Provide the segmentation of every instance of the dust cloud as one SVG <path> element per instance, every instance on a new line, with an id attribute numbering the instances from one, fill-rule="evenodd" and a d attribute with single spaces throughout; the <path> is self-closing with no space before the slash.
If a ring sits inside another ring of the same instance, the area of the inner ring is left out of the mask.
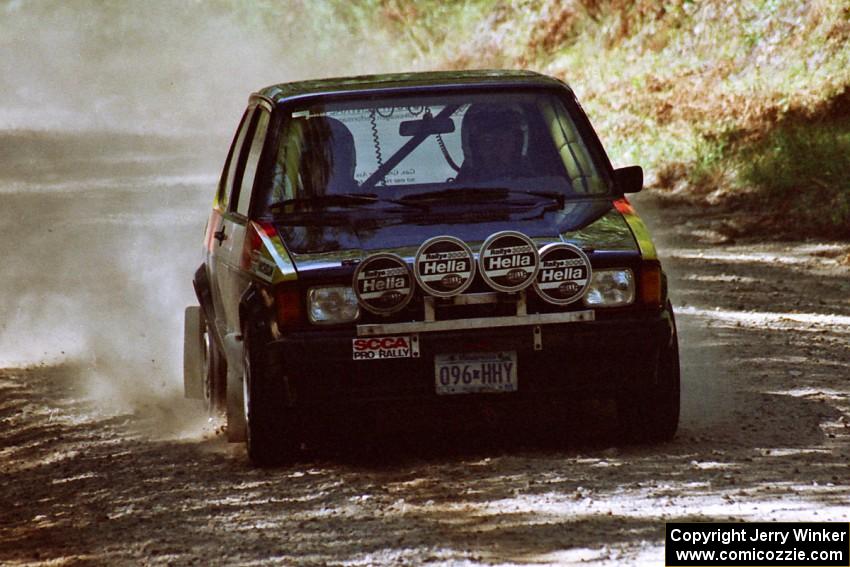
<path id="1" fill-rule="evenodd" d="M 332 20 L 323 1 L 306 3 L 293 0 L 264 5 L 221 0 L 208 2 L 155 0 L 131 4 L 122 0 L 79 0 L 70 3 L 59 0 L 0 0 L 0 47 L 5 55 L 0 61 L 0 81 L 3 101 L 0 110 L 0 129 L 99 129 L 138 132 L 180 132 L 230 134 L 249 93 L 259 87 L 284 81 L 386 69 L 390 65 L 385 48 L 380 51 L 344 35 L 344 28 Z"/>
<path id="2" fill-rule="evenodd" d="M 681 407 L 680 430 L 701 430 L 729 419 L 735 406 L 731 403 L 732 390 L 720 361 L 724 359 L 729 346 L 727 337 L 717 336 L 709 331 L 704 320 L 692 317 L 681 309 L 689 298 L 682 292 L 688 288 L 685 279 L 691 267 L 676 261 L 670 255 L 682 243 L 679 236 L 661 226 L 657 200 L 640 194 L 631 197 L 650 230 L 657 248 L 660 259 L 667 275 L 670 298 L 676 312 L 676 320 L 680 353 L 681 377 Z"/>
<path id="3" fill-rule="evenodd" d="M 182 319 L 184 306 L 195 302 L 190 280 L 201 259 L 201 237 L 218 175 L 233 132 L 250 93 L 261 86 L 290 80 L 393 69 L 364 56 L 361 48 L 346 49 L 346 40 L 315 36 L 317 26 L 299 23 L 313 6 L 297 1 L 256 11 L 248 4 L 224 1 L 127 3 L 122 0 L 32 1 L 0 1 L 0 170 L 0 367 L 67 367 L 79 370 L 48 374 L 64 376 L 104 412 L 135 412 L 158 426 L 161 434 L 183 434 L 204 420 L 195 407 L 182 400 Z M 336 43 L 333 60 L 320 56 Z"/>

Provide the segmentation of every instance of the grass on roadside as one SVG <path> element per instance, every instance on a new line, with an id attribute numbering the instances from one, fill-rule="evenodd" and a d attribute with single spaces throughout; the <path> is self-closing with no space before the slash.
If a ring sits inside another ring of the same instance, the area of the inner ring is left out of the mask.
<path id="1" fill-rule="evenodd" d="M 834 123 L 794 124 L 779 127 L 753 146 L 744 148 L 734 157 L 741 162 L 740 180 L 760 189 L 752 195 L 751 201 L 765 207 L 769 207 L 784 215 L 792 234 L 798 229 L 803 236 L 818 234 L 841 238 L 850 238 L 850 119 Z"/>

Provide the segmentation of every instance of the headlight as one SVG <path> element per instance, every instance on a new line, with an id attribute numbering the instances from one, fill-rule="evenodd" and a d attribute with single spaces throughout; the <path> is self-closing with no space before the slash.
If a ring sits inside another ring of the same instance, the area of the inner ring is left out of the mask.
<path id="1" fill-rule="evenodd" d="M 349 286 L 328 286 L 324 287 L 313 287 L 309 289 L 307 294 L 308 316 L 311 323 L 318 324 L 337 324 L 350 322 L 356 320 L 359 316 L 359 307 L 353 289 Z"/>
<path id="2" fill-rule="evenodd" d="M 584 298 L 584 303 L 589 306 L 606 307 L 624 306 L 633 303 L 635 298 L 635 284 L 633 272 L 629 269 L 607 269 L 605 270 L 594 270 L 590 284 Z"/>

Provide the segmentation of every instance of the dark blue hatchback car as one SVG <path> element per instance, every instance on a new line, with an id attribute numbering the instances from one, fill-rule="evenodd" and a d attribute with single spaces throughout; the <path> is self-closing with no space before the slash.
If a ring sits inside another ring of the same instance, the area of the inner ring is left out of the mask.
<path id="1" fill-rule="evenodd" d="M 616 399 L 621 430 L 630 440 L 655 441 L 674 436 L 679 415 L 679 366 L 676 331 L 664 275 L 646 228 L 624 195 L 642 190 L 643 170 L 636 166 L 614 169 L 571 89 L 559 80 L 528 72 L 480 71 L 369 76 L 275 85 L 252 95 L 238 128 L 218 185 L 204 240 L 205 260 L 193 278 L 199 304 L 186 309 L 185 386 L 187 396 L 205 400 L 210 411 L 226 413 L 229 439 L 246 442 L 251 460 L 262 465 L 296 457 L 306 428 L 330 414 L 404 408 L 458 414 L 482 404 L 517 408 L 585 396 Z"/>

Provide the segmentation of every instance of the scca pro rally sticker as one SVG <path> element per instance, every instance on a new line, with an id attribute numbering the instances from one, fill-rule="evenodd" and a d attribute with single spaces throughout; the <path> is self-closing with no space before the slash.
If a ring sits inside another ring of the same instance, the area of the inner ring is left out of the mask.
<path id="1" fill-rule="evenodd" d="M 365 338 L 356 338 L 352 340 L 352 360 L 374 360 L 398 358 L 415 358 L 419 356 L 418 339 L 418 335 L 405 335 L 403 336 L 377 337 Z"/>
<path id="2" fill-rule="evenodd" d="M 558 305 L 565 305 L 580 299 L 586 291 L 591 278 L 591 265 L 589 259 L 583 251 L 572 244 L 560 243 L 554 243 L 543 247 L 540 251 L 540 268 L 534 282 L 534 287 L 540 297 L 550 303 Z"/>
<path id="3" fill-rule="evenodd" d="M 417 252 L 414 263 L 414 274 L 417 281 L 425 292 L 437 297 L 450 297 L 461 293 L 471 285 L 475 274 L 475 265 L 473 253 L 463 241 L 451 236 L 437 236 L 424 242 Z"/>
<path id="4" fill-rule="evenodd" d="M 397 255 L 386 253 L 381 253 L 370 256 L 358 265 L 353 276 L 353 287 L 359 303 L 363 308 L 373 313 L 381 315 L 390 314 L 401 310 L 410 302 L 414 292 L 413 278 L 406 262 Z"/>
<path id="5" fill-rule="evenodd" d="M 483 279 L 495 290 L 505 292 L 514 292 L 519 291 L 532 284 L 539 268 L 539 257 L 535 243 L 527 236 L 521 233 L 512 231 L 502 231 L 492 235 L 483 243 L 479 255 L 479 266 Z"/>

